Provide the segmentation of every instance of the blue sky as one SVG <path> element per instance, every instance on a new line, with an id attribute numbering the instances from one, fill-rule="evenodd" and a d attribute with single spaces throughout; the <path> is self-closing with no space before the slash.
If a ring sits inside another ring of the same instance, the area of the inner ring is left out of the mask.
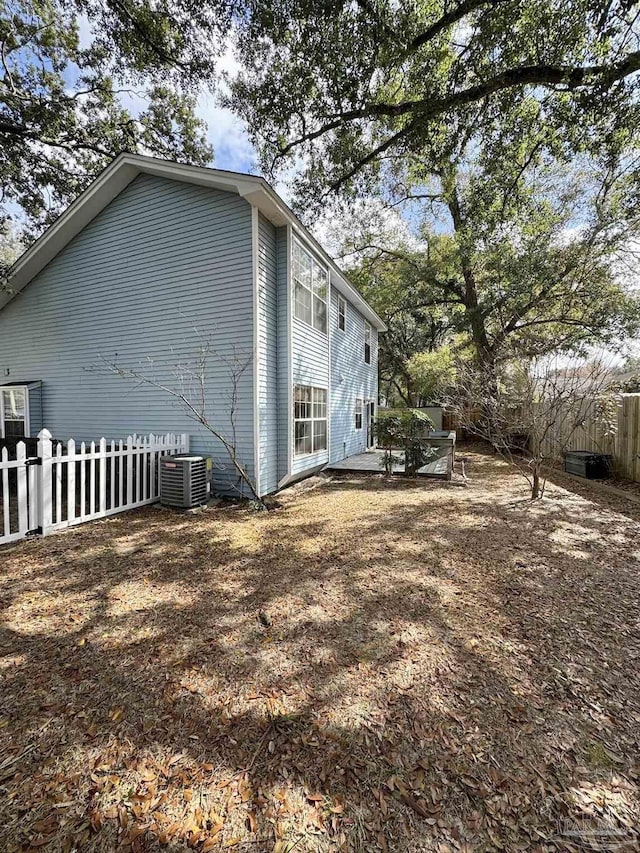
<path id="1" fill-rule="evenodd" d="M 245 124 L 230 111 L 217 105 L 214 96 L 208 92 L 202 92 L 198 100 L 197 114 L 206 122 L 208 129 L 207 136 L 214 149 L 214 164 L 217 168 L 243 172 L 257 172 L 255 152 L 249 140 L 249 136 Z"/>
<path id="2" fill-rule="evenodd" d="M 216 168 L 242 172 L 257 172 L 256 154 L 249 140 L 249 135 L 245 124 L 231 111 L 218 105 L 214 96 L 209 91 L 202 91 L 199 95 L 196 110 L 198 117 L 204 120 L 207 126 L 207 137 L 214 149 L 214 160 L 213 164 Z M 137 115 L 145 105 L 143 99 L 133 95 L 123 94 L 120 98 L 121 102 L 133 115 Z"/>
<path id="3" fill-rule="evenodd" d="M 214 149 L 214 164 L 216 168 L 253 173 L 257 171 L 255 153 L 250 143 L 246 126 L 230 110 L 220 107 L 211 93 L 203 89 L 198 98 L 197 115 L 204 120 L 208 127 L 207 137 Z M 143 99 L 134 95 L 123 94 L 121 98 L 122 104 L 136 116 L 145 105 Z M 85 45 L 91 43 L 92 37 L 90 25 L 84 16 L 78 17 L 80 44 Z M 234 73 L 238 67 L 229 49 L 221 58 L 218 67 L 220 72 Z M 74 81 L 70 76 L 68 83 L 71 87 Z"/>

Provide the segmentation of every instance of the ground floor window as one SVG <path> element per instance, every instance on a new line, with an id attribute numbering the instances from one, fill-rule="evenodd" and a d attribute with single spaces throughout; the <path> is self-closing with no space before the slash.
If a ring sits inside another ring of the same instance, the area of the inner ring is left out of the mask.
<path id="1" fill-rule="evenodd" d="M 356 399 L 355 404 L 355 430 L 362 430 L 363 418 L 363 403 L 362 399 Z"/>
<path id="2" fill-rule="evenodd" d="M 28 390 L 23 386 L 0 387 L 0 438 L 22 438 L 29 435 Z"/>
<path id="3" fill-rule="evenodd" d="M 296 385 L 294 391 L 294 452 L 296 456 L 327 450 L 327 389 L 301 385 Z"/>

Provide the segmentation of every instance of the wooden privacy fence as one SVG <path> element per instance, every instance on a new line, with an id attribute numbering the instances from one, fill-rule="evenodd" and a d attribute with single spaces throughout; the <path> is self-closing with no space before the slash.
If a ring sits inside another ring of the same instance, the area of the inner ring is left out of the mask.
<path id="1" fill-rule="evenodd" d="M 478 408 L 469 408 L 462 412 L 457 412 L 449 410 L 444 410 L 442 418 L 442 429 L 446 431 L 455 431 L 457 436 L 457 440 L 465 440 L 475 438 L 475 433 L 471 427 L 474 423 L 478 422 L 481 416 L 481 410 Z"/>
<path id="2" fill-rule="evenodd" d="M 150 504 L 159 499 L 158 460 L 163 455 L 189 452 L 189 440 L 186 434 L 130 436 L 125 440 L 107 441 L 104 437 L 97 442 L 75 444 L 74 440 L 53 443 L 50 432 L 44 430 L 38 435 L 37 456 L 28 456 L 26 443 L 18 442 L 14 458 L 10 458 L 7 447 L 0 452 L 0 545 L 32 535 L 46 535 L 56 530 Z"/>
<path id="3" fill-rule="evenodd" d="M 445 413 L 443 407 L 438 405 L 433 406 L 413 407 L 408 407 L 410 410 L 419 412 L 427 415 L 433 423 L 433 429 L 440 431 L 444 429 L 443 420 Z M 388 416 L 399 415 L 407 411 L 407 407 L 390 407 L 378 406 L 378 417 L 381 418 Z M 425 433 L 429 432 L 430 427 L 425 424 Z"/>
<path id="4" fill-rule="evenodd" d="M 558 457 L 562 450 L 584 450 L 613 454 L 615 471 L 621 476 L 634 481 L 640 481 L 640 394 L 623 394 L 617 410 L 617 428 L 613 434 L 609 434 L 601 419 L 597 417 L 594 404 L 590 406 L 582 423 L 570 436 L 563 435 L 563 426 L 569 424 L 573 426 L 570 418 L 565 421 L 559 418 L 542 443 L 543 452 L 551 458 Z"/>

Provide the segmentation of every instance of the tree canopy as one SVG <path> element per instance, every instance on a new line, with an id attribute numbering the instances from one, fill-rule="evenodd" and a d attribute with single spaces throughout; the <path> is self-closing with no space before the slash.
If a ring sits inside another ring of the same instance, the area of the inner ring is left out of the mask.
<path id="1" fill-rule="evenodd" d="M 639 126 L 637 93 L 639 60 L 637 4 L 622 0 L 359 0 L 352 2 L 257 0 L 72 0 L 4 0 L 0 14 L 0 141 L 5 155 L 0 168 L 5 203 L 12 201 L 23 207 L 37 229 L 86 184 L 107 159 L 122 150 L 141 150 L 195 163 L 209 162 L 211 154 L 194 111 L 196 91 L 218 83 L 217 60 L 231 41 L 242 71 L 231 82 L 230 106 L 246 120 L 266 168 L 276 161 L 305 165 L 297 185 L 305 204 L 323 197 L 329 188 L 360 191 L 392 157 L 422 155 L 447 126 L 461 135 L 495 123 L 513 105 L 535 100 L 538 123 L 559 131 L 564 146 L 573 151 L 620 145 L 627 128 Z"/>
<path id="2" fill-rule="evenodd" d="M 361 0 L 335 3 L 323 0 L 136 0 L 5 0 L 0 15 L 0 141 L 2 145 L 0 217 L 21 206 L 33 236 L 119 151 L 142 151 L 193 163 L 209 163 L 212 153 L 195 110 L 198 92 L 219 86 L 218 59 L 231 41 L 241 70 L 229 81 L 225 102 L 246 120 L 265 169 L 295 166 L 298 202 L 309 213 L 333 191 L 348 200 L 373 192 L 419 223 L 422 248 L 371 245 L 356 278 L 390 323 L 381 365 L 406 386 L 410 358 L 448 344 L 492 365 L 511 355 L 536 356 L 556 347 L 574 351 L 593 342 L 611 343 L 637 328 L 637 301 L 615 274 L 616 258 L 637 234 L 640 151 L 640 11 L 628 0 Z"/>
<path id="3" fill-rule="evenodd" d="M 616 270 L 621 253 L 631 246 L 638 232 L 640 15 L 636 4 L 617 0 L 361 0 L 351 3 L 269 2 L 256 3 L 236 24 L 236 43 L 242 70 L 232 83 L 229 104 L 247 120 L 265 169 L 299 167 L 294 186 L 298 205 L 310 215 L 338 197 L 350 202 L 372 193 L 419 224 L 423 248 L 394 246 L 385 234 L 376 244 L 370 234 L 353 235 L 366 260 L 354 275 L 388 322 L 389 331 L 383 339 L 381 373 L 412 405 L 417 388 L 409 367 L 416 353 L 431 352 L 448 343 L 490 368 L 511 357 L 533 358 L 556 350 L 581 351 L 593 344 L 615 345 L 638 329 L 638 298 Z"/>
<path id="4" fill-rule="evenodd" d="M 387 392 L 396 393 L 409 405 L 417 405 L 420 389 L 419 374 L 412 370 L 418 355 L 452 345 L 457 357 L 495 368 L 512 358 L 529 359 L 560 351 L 584 353 L 593 345 L 616 347 L 639 330 L 640 300 L 634 281 L 619 273 L 620 259 L 632 254 L 639 221 L 630 201 L 635 191 L 627 169 L 592 161 L 561 163 L 535 150 L 535 139 L 526 135 L 513 144 L 501 143 L 500 156 L 469 144 L 452 159 L 443 158 L 420 177 L 422 188 L 419 212 L 421 242 L 399 241 L 385 226 L 366 220 L 362 228 L 354 224 L 344 249 L 350 254 L 360 252 L 361 260 L 352 275 L 386 321 L 390 331 L 382 338 L 381 377 Z"/>
<path id="5" fill-rule="evenodd" d="M 312 0 L 263 0 L 244 9 L 235 21 L 236 41 L 243 70 L 234 83 L 230 103 L 247 121 L 266 165 L 303 157 L 306 166 L 297 185 L 304 200 L 323 198 L 329 188 L 360 192 L 390 158 L 421 155 L 438 140 L 443 128 L 455 127 L 458 135 L 474 134 L 520 104 L 535 101 L 537 123 L 561 132 L 563 144 L 574 151 L 619 143 L 618 134 L 637 124 L 640 53 L 637 4 L 622 0 L 412 0 L 362 0 L 337 3 Z"/>
<path id="6" fill-rule="evenodd" d="M 89 0 L 66 3 L 61 0 L 4 0 L 0 10 L 0 143 L 3 153 L 0 163 L 2 190 L 0 218 L 21 207 L 31 236 L 41 230 L 78 194 L 112 157 L 123 151 L 142 152 L 202 165 L 213 158 L 203 123 L 195 117 L 196 95 L 202 78 L 211 77 L 215 50 L 206 44 L 205 35 L 212 22 L 190 4 L 130 4 L 125 0 L 105 3 Z"/>

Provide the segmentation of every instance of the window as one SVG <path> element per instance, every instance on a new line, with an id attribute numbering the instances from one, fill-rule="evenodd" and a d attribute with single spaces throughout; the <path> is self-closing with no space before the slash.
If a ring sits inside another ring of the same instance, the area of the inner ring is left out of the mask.
<path id="1" fill-rule="evenodd" d="M 366 364 L 371 364 L 371 326 L 365 322 L 364 333 L 364 360 Z"/>
<path id="2" fill-rule="evenodd" d="M 294 391 L 294 452 L 296 456 L 327 450 L 327 393 L 326 389 L 307 386 L 296 385 Z"/>
<path id="3" fill-rule="evenodd" d="M 344 332 L 346 329 L 346 300 L 342 297 L 338 295 L 337 306 L 338 304 L 337 324 L 339 330 Z"/>
<path id="4" fill-rule="evenodd" d="M 7 438 L 21 438 L 29 435 L 28 395 L 27 388 L 23 386 L 0 387 L 0 437 Z"/>
<path id="5" fill-rule="evenodd" d="M 362 399 L 356 399 L 355 406 L 355 430 L 362 430 L 363 418 L 363 403 Z"/>
<path id="6" fill-rule="evenodd" d="M 327 330 L 327 298 L 329 278 L 327 270 L 315 261 L 315 259 L 295 240 L 293 246 L 293 267 L 292 274 L 294 294 L 294 316 L 325 334 Z"/>

